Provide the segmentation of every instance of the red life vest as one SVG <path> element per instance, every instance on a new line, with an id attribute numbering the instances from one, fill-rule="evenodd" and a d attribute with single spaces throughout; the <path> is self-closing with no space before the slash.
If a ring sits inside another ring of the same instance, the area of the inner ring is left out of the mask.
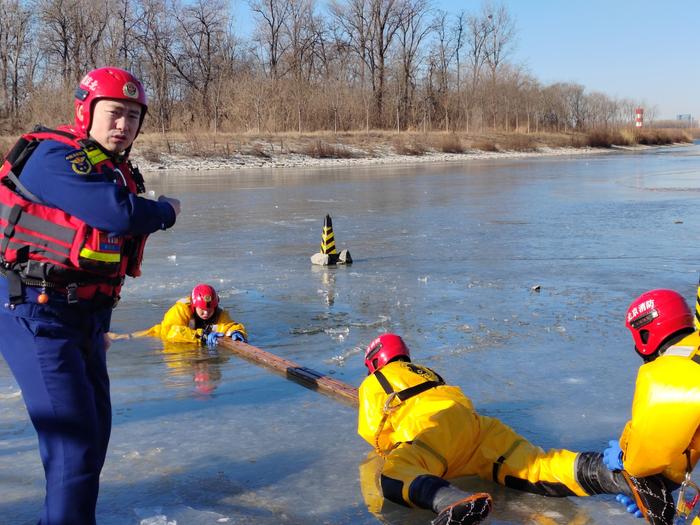
<path id="1" fill-rule="evenodd" d="M 27 285 L 77 291 L 77 298 L 90 299 L 99 293 L 114 297 L 118 296 L 125 274 L 134 277 L 140 275 L 140 266 L 147 236 L 116 236 L 92 227 L 80 219 L 61 210 L 43 204 L 21 184 L 19 177 L 26 162 L 42 140 L 54 140 L 76 148 L 72 162 L 78 162 L 86 172 L 113 172 L 117 183 L 125 186 L 133 193 L 144 192 L 143 180 L 129 162 L 115 164 L 109 156 L 92 141 L 80 140 L 69 128 L 53 130 L 37 127 L 33 132 L 23 135 L 8 154 L 0 168 L 0 228 L 2 232 L 0 243 L 0 262 L 4 273 L 13 272 Z"/>

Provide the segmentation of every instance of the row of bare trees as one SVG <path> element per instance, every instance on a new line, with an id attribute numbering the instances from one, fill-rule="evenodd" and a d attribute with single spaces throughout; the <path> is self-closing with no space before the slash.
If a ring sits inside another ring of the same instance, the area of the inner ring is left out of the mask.
<path id="1" fill-rule="evenodd" d="M 505 7 L 487 1 L 475 12 L 449 13 L 434 9 L 429 0 L 334 0 L 323 10 L 311 0 L 249 0 L 248 6 L 256 23 L 250 38 L 239 37 L 229 1 L 217 0 L 0 0 L 0 131 L 13 131 L 39 121 L 52 124 L 69 117 L 69 100 L 75 84 L 87 70 L 108 64 L 128 68 L 145 80 L 150 98 L 148 126 L 161 130 L 253 131 L 260 132 L 373 129 L 475 131 L 487 130 L 556 131 L 625 125 L 633 120 L 635 102 L 613 99 L 601 93 L 588 93 L 582 85 L 567 83 L 543 85 L 522 67 L 509 60 L 515 45 L 516 24 Z"/>

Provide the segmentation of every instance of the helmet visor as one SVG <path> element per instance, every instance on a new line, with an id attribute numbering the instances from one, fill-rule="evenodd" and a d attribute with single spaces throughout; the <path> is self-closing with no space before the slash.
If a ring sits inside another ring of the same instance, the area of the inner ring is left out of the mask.
<path id="1" fill-rule="evenodd" d="M 654 309 L 646 314 L 630 321 L 630 326 L 635 329 L 639 330 L 638 329 L 650 323 L 659 316 L 658 310 Z"/>

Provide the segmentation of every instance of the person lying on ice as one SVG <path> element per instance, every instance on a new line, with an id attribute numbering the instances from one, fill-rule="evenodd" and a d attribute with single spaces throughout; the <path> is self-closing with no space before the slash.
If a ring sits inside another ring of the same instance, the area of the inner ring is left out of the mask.
<path id="1" fill-rule="evenodd" d="M 189 297 L 182 298 L 167 311 L 160 323 L 146 330 L 134 333 L 134 337 L 147 336 L 159 337 L 167 342 L 200 342 L 210 345 L 216 345 L 219 338 L 224 337 L 229 337 L 236 341 L 247 342 L 247 333 L 244 325 L 233 320 L 227 311 L 219 307 L 219 298 L 214 288 L 207 284 L 198 284 L 193 289 Z"/>
<path id="2" fill-rule="evenodd" d="M 607 468 L 600 453 L 559 450 L 544 451 L 530 443 L 499 420 L 478 414 L 459 387 L 447 385 L 440 376 L 429 368 L 411 362 L 409 350 L 402 338 L 394 334 L 383 334 L 370 343 L 365 353 L 365 362 L 368 372 L 359 389 L 358 433 L 385 459 L 380 478 L 383 497 L 401 505 L 429 509 L 437 514 L 432 525 L 476 524 L 484 520 L 492 508 L 492 499 L 488 493 L 469 494 L 450 484 L 446 479 L 474 475 L 516 489 L 546 496 L 587 496 L 597 494 L 622 494 L 639 499 L 640 507 L 655 513 L 662 505 L 674 506 L 663 477 L 655 476 L 638 480 Z"/>
<path id="3" fill-rule="evenodd" d="M 690 475 L 700 456 L 700 335 L 694 328 L 693 314 L 682 296 L 674 290 L 658 289 L 645 292 L 633 301 L 627 311 L 626 324 L 632 335 L 636 352 L 644 362 L 638 372 L 630 419 L 626 424 L 619 440 L 610 441 L 603 454 L 606 465 L 616 473 L 621 471 L 630 476 L 662 475 L 667 481 L 669 491 L 683 484 L 682 493 L 699 490 L 690 480 Z M 659 523 L 672 523 L 673 509 L 664 508 L 661 515 Z M 692 511 L 679 497 L 678 514 Z M 698 525 L 700 521 L 697 517 L 691 523 Z"/>

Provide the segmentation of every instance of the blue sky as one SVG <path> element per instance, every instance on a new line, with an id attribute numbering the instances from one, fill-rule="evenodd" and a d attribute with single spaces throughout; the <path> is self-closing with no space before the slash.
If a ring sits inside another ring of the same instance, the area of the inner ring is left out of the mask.
<path id="1" fill-rule="evenodd" d="M 599 91 L 616 98 L 630 98 L 648 107 L 657 106 L 656 118 L 675 118 L 678 113 L 689 113 L 700 119 L 700 0 L 668 0 L 664 2 L 645 0 L 501 0 L 514 18 L 517 30 L 516 46 L 510 57 L 512 61 L 524 65 L 531 74 L 545 84 L 562 81 L 582 84 L 590 91 Z M 459 0 L 432 0 L 435 7 L 455 14 L 460 10 L 479 11 L 481 1 Z M 250 26 L 249 9 L 245 0 L 234 0 L 237 17 L 243 27 Z M 318 0 L 318 6 L 324 5 L 323 0 Z"/>
<path id="2" fill-rule="evenodd" d="M 680 113 L 689 113 L 700 119 L 700 1 L 682 0 L 653 1 L 647 0 L 558 0 L 507 0 L 502 2 L 514 18 L 518 32 L 516 49 L 512 57 L 517 62 L 525 65 L 530 72 L 543 83 L 566 81 L 580 83 L 591 91 L 600 91 L 614 97 L 627 98 L 657 106 L 657 118 L 673 118 Z M 437 0 L 436 5 L 449 12 L 476 9 L 481 3 L 452 0 Z"/>

